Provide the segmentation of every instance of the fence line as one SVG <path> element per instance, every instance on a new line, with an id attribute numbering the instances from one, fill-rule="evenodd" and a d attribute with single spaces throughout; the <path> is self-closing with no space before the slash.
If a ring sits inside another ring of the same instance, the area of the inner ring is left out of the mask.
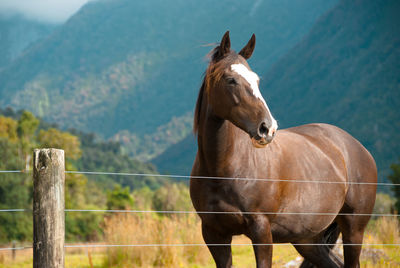
<path id="1" fill-rule="evenodd" d="M 233 180 L 254 181 L 258 181 L 281 182 L 306 183 L 336 184 L 370 185 L 387 186 L 400 186 L 400 183 L 385 183 L 353 182 L 330 181 L 314 180 L 307 180 L 273 179 L 251 178 L 246 178 L 224 177 L 202 176 L 181 175 L 165 174 L 138 173 L 133 173 L 103 172 L 81 171 L 67 171 L 64 173 L 71 174 L 75 174 L 98 175 L 108 175 L 131 176 L 136 176 L 159 177 L 173 178 L 184 179 L 200 179 L 223 180 Z"/>
<path id="2" fill-rule="evenodd" d="M 370 243 L 366 244 L 362 243 L 356 244 L 358 243 L 326 243 L 328 244 L 320 243 L 262 243 L 245 243 L 223 244 L 217 244 L 195 243 L 190 243 L 186 244 L 147 244 L 115 245 L 94 244 L 90 245 L 65 245 L 65 248 L 77 248 L 100 247 L 159 247 L 176 246 L 180 247 L 185 246 L 270 246 L 281 245 L 286 246 L 290 245 L 295 246 L 336 246 L 334 245 L 343 246 L 400 246 L 400 244 L 390 244 L 374 243 Z"/>
<path id="3" fill-rule="evenodd" d="M 363 182 L 348 182 L 334 181 L 312 180 L 278 179 L 246 178 L 224 177 L 202 176 L 179 175 L 167 174 L 162 174 L 140 173 L 111 172 L 84 171 L 65 171 L 65 174 L 74 174 L 97 175 L 107 175 L 128 176 L 161 177 L 165 178 L 188 179 L 200 179 L 223 180 L 232 180 L 255 181 L 278 182 L 308 183 L 334 184 L 360 185 L 366 185 L 389 186 L 400 186 L 400 183 L 385 183 L 379 182 L 375 183 Z M 0 172 L 1 173 L 30 173 L 32 170 L 4 170 Z"/>
<path id="4" fill-rule="evenodd" d="M 148 213 L 171 214 L 231 214 L 238 215 L 236 214 L 243 215 L 314 215 L 337 216 L 337 215 L 344 216 L 361 216 L 384 217 L 400 217 L 400 215 L 396 214 L 391 214 L 369 213 L 335 213 L 325 212 L 327 213 L 321 212 L 245 212 L 247 211 L 242 212 L 238 211 L 239 212 L 227 211 L 179 211 L 157 210 L 113 210 L 91 209 L 65 209 L 65 212 L 94 212 L 117 213 Z"/>
<path id="5" fill-rule="evenodd" d="M 328 244 L 320 243 L 259 243 L 244 243 L 222 244 L 208 244 L 204 243 L 170 244 L 164 244 L 161 243 L 157 244 L 93 244 L 65 245 L 64 248 L 99 248 L 122 247 L 182 247 L 189 246 L 187 247 L 200 246 L 400 246 L 400 244 L 392 243 L 356 243 L 326 243 Z M 0 251 L 15 250 L 19 250 L 30 249 L 34 246 L 27 246 L 25 247 L 4 248 L 0 248 Z"/>
<path id="6" fill-rule="evenodd" d="M 360 216 L 383 217 L 400 217 L 400 215 L 396 214 L 378 213 L 350 213 L 310 212 L 245 212 L 221 211 L 190 211 L 156 210 L 118 210 L 96 209 L 65 209 L 64 212 L 93 212 L 116 213 L 148 213 L 171 214 L 216 214 L 251 215 L 306 215 L 337 216 Z M 32 209 L 0 209 L 0 212 L 17 212 L 32 211 Z"/>
<path id="7" fill-rule="evenodd" d="M 388 186 L 400 186 L 400 183 L 377 183 L 355 182 L 334 182 L 318 180 L 300 180 L 278 179 L 239 178 L 225 177 L 198 176 L 180 175 L 151 174 L 147 173 L 101 172 L 81 171 L 65 171 L 65 174 L 107 175 L 128 176 L 137 176 L 160 177 L 164 178 L 195 179 L 229 180 L 257 181 L 278 182 L 312 183 L 335 184 L 344 184 Z M 149 210 L 105 210 L 97 209 L 93 210 L 85 209 L 65 209 L 64 212 L 95 212 L 118 213 L 149 213 L 172 214 L 234 214 L 249 215 L 251 214 L 260 215 L 319 215 L 334 216 L 339 215 L 362 216 L 391 217 L 400 217 L 396 214 L 383 214 L 373 213 L 369 214 L 359 213 L 338 213 L 298 212 L 229 212 L 219 211 L 215 212 L 211 211 L 166 211 L 161 210 L 157 211 Z M 186 246 L 260 246 L 283 245 L 305 246 L 320 245 L 329 245 L 354 246 L 358 245 L 367 246 L 400 246 L 400 244 L 315 244 L 289 244 L 291 243 L 277 244 L 272 243 L 266 244 L 202 244 L 204 243 L 198 244 L 193 243 L 191 244 L 143 244 L 121 245 L 107 245 L 103 244 L 81 245 L 65 245 L 64 248 L 79 248 L 102 247 L 171 247 L 175 246 L 179 247 Z M 20 250 L 33 248 L 33 246 L 28 246 L 24 247 L 18 247 L 0 248 L 0 251 L 13 250 Z M 0 173 L 30 173 L 30 170 L 0 170 Z M 32 211 L 32 209 L 0 209 L 0 212 L 15 212 Z"/>
<path id="8" fill-rule="evenodd" d="M 31 211 L 31 209 L 0 209 L 0 212 L 18 212 Z"/>
<path id="9" fill-rule="evenodd" d="M 27 246 L 25 247 L 18 247 L 4 248 L 0 248 L 0 251 L 15 250 L 21 250 L 33 248 L 33 246 Z"/>
<path id="10" fill-rule="evenodd" d="M 201 179 L 245 181 L 287 182 L 302 183 L 310 183 L 356 185 L 369 185 L 400 186 L 400 183 L 395 184 L 390 183 L 364 182 L 327 181 L 326 178 L 322 178 L 299 180 L 289 179 L 247 178 L 219 177 L 204 176 L 172 175 L 141 173 L 73 171 L 65 171 L 64 151 L 50 148 L 48 149 L 35 149 L 33 161 L 33 209 L 6 209 L 0 210 L 0 212 L 8 212 L 33 211 L 33 241 L 32 246 L 24 247 L 16 247 L 15 244 L 7 248 L 0 248 L 1 251 L 8 250 L 12 250 L 33 249 L 33 267 L 64 267 L 64 256 L 65 248 L 114 247 L 171 247 L 194 246 L 264 246 L 281 245 L 281 244 L 268 243 L 260 244 L 255 243 L 239 244 L 214 244 L 192 243 L 162 244 L 164 243 L 145 244 L 117 245 L 101 244 L 65 245 L 65 212 L 91 211 L 112 212 L 150 213 L 203 214 L 207 213 L 212 214 L 280 214 L 303 215 L 338 215 L 337 213 L 293 212 L 246 212 L 202 211 L 198 212 L 194 211 L 177 211 L 123 210 L 89 210 L 65 209 L 64 190 L 65 178 L 65 174 L 107 175 L 174 178 L 185 179 Z M 292 244 L 286 243 L 282 245 L 307 246 L 320 245 L 365 246 L 400 246 L 400 244 L 362 244 L 310 243 Z M 2 170 L 0 173 L 31 173 L 31 170 Z M 343 213 L 340 215 L 363 216 L 380 215 L 399 216 L 392 214 L 359 214 Z M 359 178 L 352 178 L 355 180 Z"/>

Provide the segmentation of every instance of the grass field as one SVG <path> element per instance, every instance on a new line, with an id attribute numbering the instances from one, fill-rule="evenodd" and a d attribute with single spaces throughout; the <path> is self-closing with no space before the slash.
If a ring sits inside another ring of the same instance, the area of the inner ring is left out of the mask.
<path id="1" fill-rule="evenodd" d="M 145 247 L 93 248 L 85 249 L 79 248 L 67 249 L 65 262 L 67 267 L 75 267 L 79 268 L 90 267 L 177 267 L 210 268 L 215 266 L 206 246 L 189 246 L 187 247 Z M 201 236 L 199 220 L 195 217 L 170 217 L 121 215 L 108 218 L 105 223 L 105 243 L 112 244 L 139 244 L 162 243 L 170 244 L 189 243 L 203 243 Z M 371 221 L 365 234 L 364 243 L 369 244 L 395 244 L 400 243 L 399 224 L 396 218 L 382 218 Z M 362 251 L 361 262 L 361 267 L 400 267 L 400 246 L 364 246 Z M 289 245 L 275 245 L 273 253 L 273 267 L 298 267 L 301 259 L 294 248 Z M 0 268 L 19 268 L 32 267 L 32 249 L 18 250 L 14 261 L 10 251 L 0 251 Z M 235 267 L 255 267 L 255 260 L 251 246 L 233 246 L 233 263 Z M 243 236 L 234 237 L 233 244 L 247 244 L 251 243 L 249 239 Z M 337 253 L 342 254 L 341 249 L 337 248 Z"/>

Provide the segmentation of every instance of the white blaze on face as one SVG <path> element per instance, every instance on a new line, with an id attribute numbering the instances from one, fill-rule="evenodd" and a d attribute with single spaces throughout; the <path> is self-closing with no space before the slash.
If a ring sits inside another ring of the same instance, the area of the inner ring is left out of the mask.
<path id="1" fill-rule="evenodd" d="M 253 95 L 257 98 L 261 100 L 265 106 L 268 112 L 271 119 L 272 123 L 271 127 L 269 128 L 268 135 L 271 136 L 275 133 L 278 127 L 276 121 L 273 117 L 259 89 L 258 83 L 259 79 L 258 75 L 247 68 L 245 65 L 241 64 L 232 64 L 231 66 L 231 70 L 235 72 L 241 76 L 249 83 L 252 90 Z"/>

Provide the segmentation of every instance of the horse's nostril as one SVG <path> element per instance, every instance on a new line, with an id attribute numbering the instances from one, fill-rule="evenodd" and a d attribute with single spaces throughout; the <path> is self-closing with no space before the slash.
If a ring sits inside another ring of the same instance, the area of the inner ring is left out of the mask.
<path id="1" fill-rule="evenodd" d="M 260 124 L 259 129 L 259 134 L 260 136 L 265 135 L 268 133 L 268 129 L 265 122 L 264 122 Z"/>

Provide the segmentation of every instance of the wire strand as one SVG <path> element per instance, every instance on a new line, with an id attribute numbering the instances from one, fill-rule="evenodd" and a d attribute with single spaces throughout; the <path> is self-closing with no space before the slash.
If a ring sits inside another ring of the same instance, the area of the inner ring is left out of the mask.
<path id="1" fill-rule="evenodd" d="M 332 181 L 314 180 L 309 180 L 273 179 L 251 178 L 242 178 L 224 177 L 202 176 L 178 175 L 157 174 L 145 173 L 128 173 L 108 172 L 86 171 L 65 171 L 66 174 L 75 174 L 98 175 L 108 175 L 131 176 L 158 177 L 174 178 L 181 179 L 200 179 L 223 180 L 232 180 L 255 181 L 282 182 L 305 183 L 311 183 L 332 184 L 365 185 L 390 186 L 400 186 L 400 183 L 385 183 L 353 182 Z"/>
<path id="2" fill-rule="evenodd" d="M 236 214 L 243 215 L 317 215 L 336 216 L 340 215 L 341 216 L 362 216 L 385 217 L 399 217 L 400 215 L 396 214 L 390 214 L 368 213 L 332 213 L 326 212 L 328 213 L 318 212 L 249 212 L 243 211 L 245 212 L 221 211 L 179 211 L 157 210 L 113 210 L 91 209 L 65 209 L 65 212 L 94 212 L 117 213 L 148 213 L 171 214 L 233 214 L 238 215 Z"/>
<path id="3" fill-rule="evenodd" d="M 304 183 L 310 183 L 333 184 L 337 184 L 360 185 L 366 185 L 389 186 L 400 186 L 400 183 L 385 183 L 353 182 L 327 181 L 315 180 L 277 179 L 246 178 L 221 177 L 203 176 L 175 175 L 143 173 L 136 173 L 114 172 L 108 172 L 86 171 L 65 171 L 66 174 L 75 174 L 98 175 L 106 175 L 129 176 L 139 176 L 171 178 L 182 179 L 201 179 L 224 180 L 232 180 L 255 181 L 283 182 Z M 30 173 L 32 170 L 2 170 L 0 173 Z"/>
<path id="4" fill-rule="evenodd" d="M 24 173 L 27 171 L 21 170 L 0 170 L 0 173 Z"/>
<path id="5" fill-rule="evenodd" d="M 13 250 L 20 250 L 33 248 L 33 246 L 27 246 L 25 247 L 20 247 L 6 248 L 0 248 L 0 251 Z"/>
<path id="6" fill-rule="evenodd" d="M 142 244 L 120 245 L 107 245 L 103 244 L 79 245 L 65 245 L 66 248 L 73 248 L 104 247 L 159 247 L 176 246 L 180 247 L 185 246 L 272 246 L 276 245 L 281 246 L 281 245 L 285 246 L 289 245 L 296 246 L 336 246 L 334 245 L 343 246 L 400 246 L 400 244 L 381 244 L 377 243 L 365 244 L 348 243 L 344 244 L 340 243 L 336 244 L 337 243 L 326 243 L 328 244 L 320 243 L 268 243 L 256 244 L 250 243 L 220 244 L 216 244 L 194 243 L 189 243 L 187 244 Z"/>
<path id="7" fill-rule="evenodd" d="M 213 214 L 248 215 L 309 215 L 336 216 L 360 216 L 383 217 L 400 217 L 400 215 L 396 214 L 374 213 L 348 213 L 310 212 L 245 212 L 221 211 L 179 211 L 157 210 L 117 210 L 95 209 L 65 209 L 64 212 L 92 212 L 115 213 L 147 213 L 170 214 Z M 32 211 L 32 209 L 0 209 L 0 212 L 19 212 Z"/>
<path id="8" fill-rule="evenodd" d="M 204 246 L 210 246 L 208 247 L 217 246 L 400 246 L 400 244 L 390 243 L 392 244 L 376 243 L 362 243 L 358 244 L 354 243 L 345 243 L 347 244 L 339 243 L 326 243 L 328 244 L 320 243 L 264 243 L 260 244 L 246 243 L 222 244 L 212 244 L 198 243 L 176 244 L 164 244 L 161 243 L 157 244 L 88 244 L 80 244 L 76 245 L 68 244 L 63 247 L 66 248 L 90 248 L 123 247 L 167 247 Z M 0 248 L 0 251 L 32 249 L 34 246 L 27 246 L 23 247 L 5 248 Z"/>

